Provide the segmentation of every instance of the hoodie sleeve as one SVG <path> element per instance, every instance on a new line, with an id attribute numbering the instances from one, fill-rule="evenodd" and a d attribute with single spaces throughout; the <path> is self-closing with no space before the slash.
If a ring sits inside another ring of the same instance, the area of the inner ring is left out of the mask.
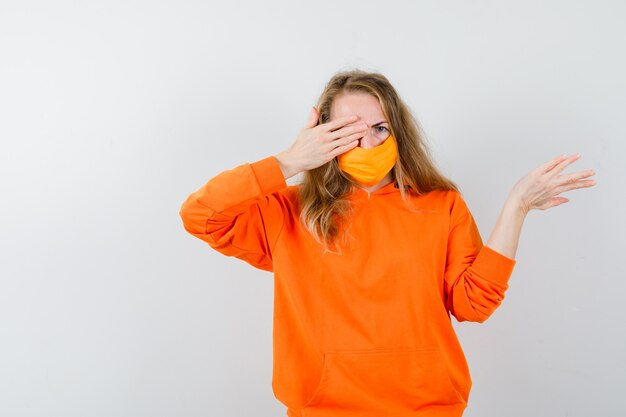
<path id="1" fill-rule="evenodd" d="M 508 282 L 516 261 L 503 255 L 487 246 L 484 246 L 478 229 L 474 219 L 461 195 L 455 192 L 455 198 L 451 212 L 451 224 L 448 240 L 446 263 L 444 277 L 444 291 L 446 308 L 454 315 L 459 322 L 470 321 L 482 323 L 491 315 L 504 299 L 504 294 L 508 287 Z"/>
<path id="2" fill-rule="evenodd" d="M 186 231 L 209 244 L 209 246 L 225 255 L 237 257 L 262 270 L 272 271 L 272 249 L 283 225 L 287 203 L 284 196 L 277 191 L 287 186 L 284 176 L 276 159 L 272 156 L 252 163 L 245 163 L 232 169 L 221 172 L 192 194 L 182 203 L 179 213 Z"/>

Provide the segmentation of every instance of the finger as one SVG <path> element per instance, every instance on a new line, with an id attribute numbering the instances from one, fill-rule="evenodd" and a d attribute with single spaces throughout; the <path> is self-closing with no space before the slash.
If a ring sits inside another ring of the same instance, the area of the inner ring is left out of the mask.
<path id="1" fill-rule="evenodd" d="M 560 162 L 553 168 L 550 171 L 552 174 L 557 175 L 562 172 L 565 168 L 580 158 L 581 154 L 575 154 L 565 159 L 564 159 Z"/>
<path id="2" fill-rule="evenodd" d="M 552 197 L 545 203 L 537 207 L 539 209 L 543 211 L 544 210 L 560 205 L 569 201 L 570 200 L 564 197 Z"/>
<path id="3" fill-rule="evenodd" d="M 570 201 L 568 198 L 560 196 L 556 197 L 553 197 L 551 200 L 551 204 L 546 208 L 557 206 Z"/>
<path id="4" fill-rule="evenodd" d="M 339 155 L 344 153 L 358 145 L 358 140 L 354 140 L 350 142 L 349 143 L 338 146 L 332 150 L 329 154 L 331 158 L 331 159 Z"/>
<path id="5" fill-rule="evenodd" d="M 558 181 L 559 185 L 569 183 L 573 183 L 579 180 L 595 175 L 595 171 L 591 170 L 585 170 L 587 171 L 582 171 L 565 175 L 562 175 L 558 177 Z"/>
<path id="6" fill-rule="evenodd" d="M 554 194 L 557 195 L 567 191 L 583 188 L 587 188 L 595 185 L 597 181 L 593 180 L 579 180 L 575 182 L 570 182 L 563 184 L 559 186 L 554 189 Z"/>
<path id="7" fill-rule="evenodd" d="M 358 116 L 354 115 L 350 116 L 346 116 L 323 124 L 320 126 L 323 126 L 325 131 L 332 131 L 337 129 L 349 123 L 352 123 L 358 120 Z"/>
<path id="8" fill-rule="evenodd" d="M 330 149 L 333 149 L 339 146 L 343 146 L 352 142 L 356 141 L 358 145 L 358 140 L 364 136 L 364 132 L 358 132 L 353 134 L 339 138 L 334 140 L 330 143 L 332 148 Z"/>
<path id="9" fill-rule="evenodd" d="M 559 163 L 564 159 L 564 155 L 561 155 L 543 164 L 539 167 L 540 172 L 544 173 L 549 171 L 552 169 Z"/>
<path id="10" fill-rule="evenodd" d="M 350 125 L 334 131 L 327 134 L 327 138 L 333 140 L 350 135 L 358 134 L 363 135 L 368 129 L 367 125 L 363 123 L 358 124 Z"/>
<path id="11" fill-rule="evenodd" d="M 304 127 L 306 128 L 310 128 L 315 127 L 318 123 L 318 114 L 317 109 L 313 106 L 311 106 L 307 120 Z"/>

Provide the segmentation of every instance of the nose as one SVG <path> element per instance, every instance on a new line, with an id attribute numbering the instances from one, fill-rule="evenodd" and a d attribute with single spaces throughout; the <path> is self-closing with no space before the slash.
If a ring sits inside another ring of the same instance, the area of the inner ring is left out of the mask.
<path id="1" fill-rule="evenodd" d="M 364 149 L 372 148 L 378 146 L 385 140 L 381 140 L 380 134 L 374 131 L 377 128 L 372 128 L 366 123 L 367 129 L 364 133 L 363 137 L 359 139 L 359 144 L 358 146 Z"/>

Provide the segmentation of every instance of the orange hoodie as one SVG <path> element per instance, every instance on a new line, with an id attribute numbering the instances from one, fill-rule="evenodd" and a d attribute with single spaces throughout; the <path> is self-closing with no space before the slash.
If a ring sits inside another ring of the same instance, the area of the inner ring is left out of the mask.
<path id="1" fill-rule="evenodd" d="M 370 193 L 358 188 L 348 195 L 355 209 L 348 228 L 354 238 L 342 254 L 326 253 L 299 221 L 298 185 L 287 185 L 277 160 L 271 156 L 219 173 L 187 198 L 179 210 L 185 229 L 223 254 L 239 258 L 260 269 L 274 272 L 273 359 L 272 387 L 276 398 L 286 406 L 288 417 L 459 417 L 466 407 L 472 382 L 466 360 L 452 326 L 450 313 L 459 321 L 484 322 L 502 302 L 515 261 L 483 245 L 477 226 L 462 197 L 455 191 L 433 191 L 421 196 L 410 195 L 417 212 L 407 209 L 395 182 Z"/>

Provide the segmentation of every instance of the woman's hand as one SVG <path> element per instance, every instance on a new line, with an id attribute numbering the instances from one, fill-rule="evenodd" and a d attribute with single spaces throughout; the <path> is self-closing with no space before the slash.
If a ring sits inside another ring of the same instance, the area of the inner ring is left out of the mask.
<path id="1" fill-rule="evenodd" d="M 516 183 L 510 193 L 510 197 L 517 201 L 524 214 L 528 213 L 531 209 L 538 209 L 543 210 L 568 202 L 568 198 L 558 196 L 560 193 L 574 189 L 591 187 L 597 183 L 593 180 L 584 180 L 596 173 L 592 170 L 587 170 L 569 174 L 558 175 L 568 166 L 580 158 L 580 153 L 566 158 L 560 156 L 536 168 Z"/>
<path id="2" fill-rule="evenodd" d="M 317 125 L 319 117 L 316 109 L 313 107 L 310 112 L 308 121 L 288 149 L 275 155 L 286 179 L 302 171 L 316 168 L 328 162 L 337 156 L 353 148 L 358 145 L 358 139 L 365 135 L 368 126 L 363 122 L 357 122 L 358 116 L 348 116 L 325 123 L 321 125 Z"/>

